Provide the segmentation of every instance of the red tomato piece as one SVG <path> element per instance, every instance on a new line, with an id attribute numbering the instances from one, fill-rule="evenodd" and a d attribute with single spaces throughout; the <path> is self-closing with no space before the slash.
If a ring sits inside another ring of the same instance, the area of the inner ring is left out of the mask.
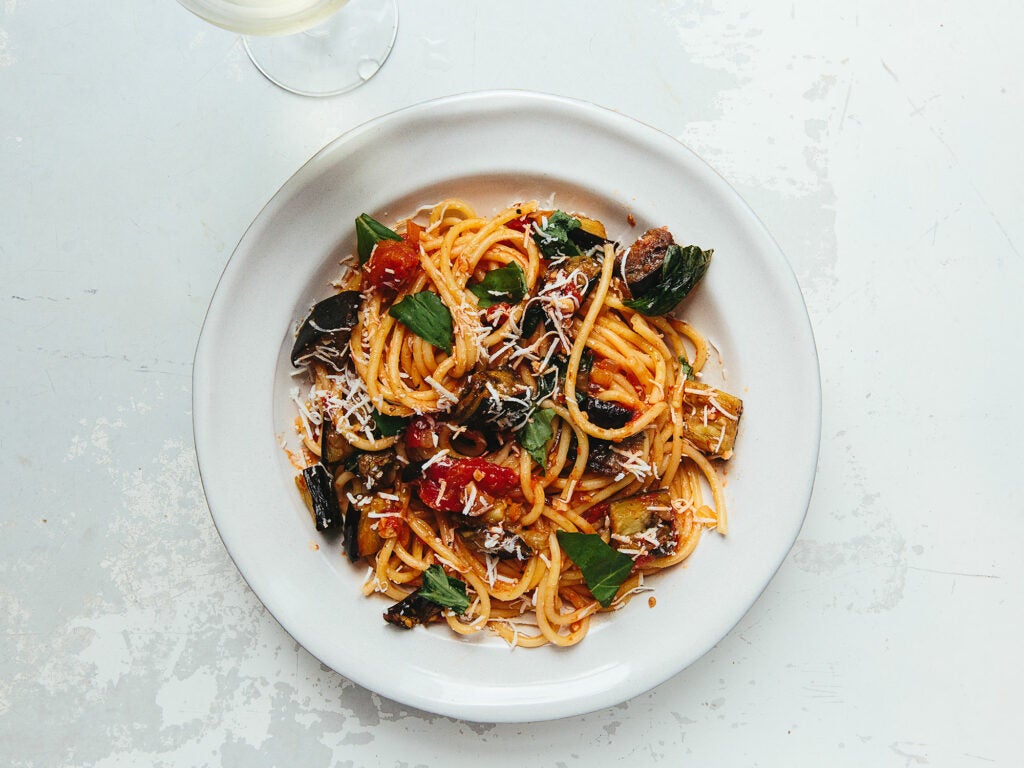
<path id="1" fill-rule="evenodd" d="M 368 284 L 373 287 L 383 287 L 397 289 L 413 275 L 420 263 L 419 249 L 406 240 L 391 240 L 385 239 L 377 243 L 369 260 L 364 268 Z"/>
<path id="2" fill-rule="evenodd" d="M 525 232 L 526 228 L 532 221 L 532 220 L 529 214 L 507 222 L 505 226 L 516 231 Z"/>
<path id="3" fill-rule="evenodd" d="M 485 321 L 490 327 L 494 328 L 505 322 L 509 316 L 511 305 L 506 302 L 499 302 L 491 306 L 484 310 L 484 317 Z"/>
<path id="4" fill-rule="evenodd" d="M 405 442 L 407 447 L 411 449 L 428 449 L 434 447 L 433 434 L 437 429 L 436 421 L 430 415 L 418 415 L 408 425 L 405 432 Z"/>
<path id="5" fill-rule="evenodd" d="M 401 518 L 393 517 L 383 517 L 378 520 L 378 535 L 384 538 L 396 538 L 403 534 L 406 527 L 405 523 Z"/>
<path id="6" fill-rule="evenodd" d="M 470 482 L 474 483 L 478 489 L 492 496 L 506 496 L 518 486 L 519 474 L 516 470 L 497 465 L 480 458 L 470 458 L 454 460 L 445 457 L 430 465 L 424 470 L 423 479 L 420 483 L 419 496 L 426 505 L 439 510 L 452 512 L 461 511 L 464 505 L 463 492 Z"/>
<path id="7" fill-rule="evenodd" d="M 608 514 L 610 504 L 606 503 L 600 503 L 588 509 L 582 513 L 582 517 L 592 524 L 597 524 Z"/>
<path id="8" fill-rule="evenodd" d="M 427 506 L 437 510 L 451 512 L 460 512 L 464 503 L 460 500 L 461 488 L 454 487 L 449 488 L 445 482 L 444 486 L 439 482 L 424 479 L 420 482 L 418 494 L 422 502 Z"/>

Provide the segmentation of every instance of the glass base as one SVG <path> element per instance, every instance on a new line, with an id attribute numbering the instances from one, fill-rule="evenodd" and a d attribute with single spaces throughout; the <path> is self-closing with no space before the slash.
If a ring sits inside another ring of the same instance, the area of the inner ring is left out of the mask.
<path id="1" fill-rule="evenodd" d="M 299 95 L 319 97 L 341 94 L 360 86 L 377 73 L 389 55 L 396 37 L 398 24 L 397 0 L 352 0 L 322 23 L 304 32 L 281 36 L 244 36 L 243 41 L 247 54 L 261 73 L 277 86 Z"/>

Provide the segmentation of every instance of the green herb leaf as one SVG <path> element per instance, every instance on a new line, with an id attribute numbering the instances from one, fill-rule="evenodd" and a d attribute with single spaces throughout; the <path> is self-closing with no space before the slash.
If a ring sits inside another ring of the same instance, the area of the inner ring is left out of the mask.
<path id="1" fill-rule="evenodd" d="M 587 584 L 595 599 L 604 607 L 608 607 L 614 598 L 619 588 L 631 573 L 634 563 L 629 556 L 616 550 L 604 542 L 598 534 L 573 533 L 559 530 L 556 534 L 560 547 L 580 569 Z"/>
<path id="2" fill-rule="evenodd" d="M 357 251 L 360 264 L 365 264 L 368 260 L 376 243 L 383 239 L 402 240 L 401 236 L 363 212 L 355 221 L 355 226 L 357 238 Z"/>
<path id="3" fill-rule="evenodd" d="M 389 437 L 394 436 L 402 432 L 406 427 L 409 422 L 409 418 L 387 415 L 381 413 L 373 408 L 373 420 L 376 426 L 376 432 L 383 437 Z"/>
<path id="4" fill-rule="evenodd" d="M 565 256 L 580 255 L 582 252 L 578 245 L 571 240 L 569 236 L 570 232 L 581 227 L 581 221 L 559 210 L 548 217 L 546 224 L 543 228 L 534 228 L 533 238 L 544 256 L 549 259 L 553 259 Z"/>
<path id="5" fill-rule="evenodd" d="M 685 357 L 680 356 L 679 359 L 681 370 L 686 380 L 690 381 L 694 380 L 694 370 Z"/>
<path id="6" fill-rule="evenodd" d="M 441 566 L 435 564 L 430 566 L 423 574 L 423 583 L 417 592 L 421 597 L 445 608 L 450 608 L 458 614 L 464 613 L 470 604 L 466 589 L 466 584 L 460 580 L 449 576 L 445 573 Z"/>
<path id="7" fill-rule="evenodd" d="M 452 321 L 451 314 L 438 295 L 428 290 L 408 296 L 398 303 L 391 306 L 389 314 L 400 321 L 411 331 L 436 347 L 450 354 L 452 349 Z"/>
<path id="8" fill-rule="evenodd" d="M 659 316 L 671 312 L 703 277 L 707 270 L 713 251 L 701 249 L 693 245 L 683 247 L 673 244 L 668 247 L 662 266 L 660 279 L 651 289 L 641 296 L 622 302 L 627 306 L 647 316 Z"/>
<path id="9" fill-rule="evenodd" d="M 487 308 L 499 302 L 517 303 L 526 295 L 527 287 L 524 273 L 518 262 L 512 261 L 506 266 L 489 271 L 481 282 L 468 288 L 478 299 L 478 305 L 482 308 Z"/>
<path id="10" fill-rule="evenodd" d="M 547 466 L 547 444 L 553 436 L 552 421 L 555 415 L 555 411 L 549 408 L 535 410 L 525 425 L 517 433 L 518 442 L 527 451 L 540 467 L 546 470 Z"/>

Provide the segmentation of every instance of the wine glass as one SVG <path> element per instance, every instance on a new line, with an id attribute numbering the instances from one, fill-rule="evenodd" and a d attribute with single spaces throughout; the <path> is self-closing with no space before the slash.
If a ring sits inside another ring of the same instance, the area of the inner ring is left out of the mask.
<path id="1" fill-rule="evenodd" d="M 392 49 L 397 31 L 397 0 L 179 0 L 180 4 L 201 18 L 220 27 L 242 34 L 245 50 L 258 70 L 274 84 L 293 93 L 309 96 L 329 96 L 346 92 L 366 82 L 380 69 Z"/>

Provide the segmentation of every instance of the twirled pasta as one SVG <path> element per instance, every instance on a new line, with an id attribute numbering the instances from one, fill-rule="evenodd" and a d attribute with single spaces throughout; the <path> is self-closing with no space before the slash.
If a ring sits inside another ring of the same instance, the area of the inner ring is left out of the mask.
<path id="1" fill-rule="evenodd" d="M 360 292 L 356 320 L 340 356 L 306 355 L 312 385 L 306 398 L 296 394 L 304 449 L 299 464 L 329 463 L 322 454 L 326 437 L 343 436 L 344 460 L 331 468 L 340 513 L 350 522 L 345 545 L 371 567 L 362 591 L 402 601 L 423 582 L 422 573 L 435 564 L 464 584 L 470 606 L 459 615 L 449 609 L 443 616 L 453 631 L 468 635 L 488 628 L 514 646 L 573 645 L 585 637 L 594 614 L 622 607 L 634 594 L 651 589 L 645 578 L 687 559 L 708 527 L 726 534 L 727 520 L 722 482 L 712 460 L 729 458 L 742 406 L 739 400 L 698 382 L 708 357 L 706 340 L 694 327 L 670 314 L 646 315 L 636 310 L 624 275 L 629 253 L 606 240 L 603 225 L 582 217 L 594 246 L 578 249 L 587 264 L 546 253 L 548 216 L 535 202 L 516 204 L 492 217 L 480 217 L 465 200 L 447 199 L 431 207 L 425 225 L 409 218 L 396 227 L 404 255 L 387 268 L 380 244 L 364 267 L 349 266 L 335 285 L 339 290 Z M 595 599 L 584 574 L 559 543 L 558 531 L 592 534 L 633 560 L 631 572 L 606 606 Z M 396 316 L 393 308 L 404 299 L 425 292 L 436 294 L 451 320 L 451 352 L 444 352 Z M 492 291 L 499 300 L 487 308 L 478 288 L 491 272 L 518 264 L 525 290 L 521 296 Z M 539 434 L 551 436 L 539 449 L 523 437 L 537 419 Z M 363 461 L 379 467 L 382 456 L 391 462 L 389 472 L 364 471 Z M 483 418 L 471 408 L 474 390 L 486 405 Z M 615 513 L 624 503 L 632 505 L 624 527 Z M 540 322 L 529 328 L 530 305 L 539 305 Z M 516 418 L 499 413 L 502 403 L 510 404 Z M 511 380 L 514 392 L 496 390 Z M 596 418 L 609 411 L 624 418 Z"/>

